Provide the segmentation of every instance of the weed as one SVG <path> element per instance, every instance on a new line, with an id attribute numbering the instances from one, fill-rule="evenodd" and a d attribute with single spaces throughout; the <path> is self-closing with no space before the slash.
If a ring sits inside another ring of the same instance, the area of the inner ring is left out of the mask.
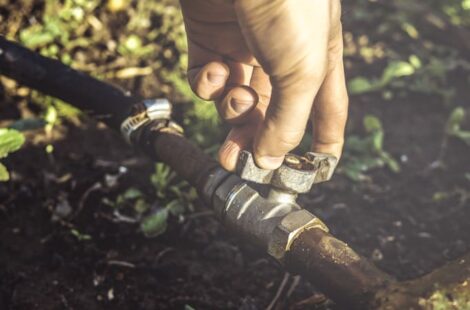
<path id="1" fill-rule="evenodd" d="M 76 229 L 71 229 L 70 232 L 73 236 L 77 238 L 78 241 L 84 241 L 91 240 L 92 238 L 90 235 L 82 233 L 78 230 Z"/>
<path id="2" fill-rule="evenodd" d="M 345 150 L 339 172 L 344 174 L 351 179 L 355 181 L 368 180 L 366 173 L 374 168 L 386 167 L 391 171 L 395 173 L 400 172 L 400 167 L 397 161 L 387 152 L 383 148 L 384 133 L 382 125 L 380 121 L 377 117 L 368 114 L 363 121 L 363 125 L 367 135 L 364 137 L 356 136 L 352 136 L 347 139 L 345 147 Z"/>
<path id="3" fill-rule="evenodd" d="M 470 131 L 462 129 L 462 125 L 465 119 L 465 111 L 463 107 L 456 107 L 451 113 L 447 121 L 445 131 L 448 136 L 455 137 L 459 139 L 465 143 L 470 147 Z"/>
<path id="4" fill-rule="evenodd" d="M 0 158 L 6 158 L 9 154 L 14 152 L 18 150 L 23 144 L 25 140 L 23 134 L 14 129 L 0 128 Z M 10 175 L 6 167 L 0 162 L 0 181 L 6 181 L 10 179 Z"/>

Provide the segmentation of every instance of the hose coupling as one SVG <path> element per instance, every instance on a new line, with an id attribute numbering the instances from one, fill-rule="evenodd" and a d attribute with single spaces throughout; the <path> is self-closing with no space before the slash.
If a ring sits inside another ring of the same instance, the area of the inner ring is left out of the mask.
<path id="1" fill-rule="evenodd" d="M 159 98 L 155 99 L 146 99 L 134 105 L 131 110 L 130 116 L 123 121 L 121 125 L 121 132 L 125 140 L 130 144 L 134 144 L 139 140 L 142 128 L 151 125 L 151 131 L 157 131 L 166 128 L 171 128 L 174 132 L 182 133 L 183 129 L 175 122 L 171 120 L 172 110 L 172 105 L 166 98 Z"/>

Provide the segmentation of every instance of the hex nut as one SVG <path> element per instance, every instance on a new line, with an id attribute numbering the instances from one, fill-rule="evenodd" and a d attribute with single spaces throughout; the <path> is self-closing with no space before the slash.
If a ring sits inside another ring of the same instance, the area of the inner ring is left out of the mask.
<path id="1" fill-rule="evenodd" d="M 321 229 L 328 232 L 328 229 L 322 221 L 314 215 L 305 209 L 301 209 L 290 213 L 283 217 L 282 219 L 272 232 L 271 237 L 268 243 L 268 248 L 267 253 L 281 262 L 285 255 L 289 250 L 294 240 L 305 230 L 316 228 Z"/>

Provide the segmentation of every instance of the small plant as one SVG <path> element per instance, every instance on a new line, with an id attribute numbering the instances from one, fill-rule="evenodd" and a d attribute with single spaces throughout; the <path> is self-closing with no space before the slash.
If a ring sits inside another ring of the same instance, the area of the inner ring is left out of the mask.
<path id="1" fill-rule="evenodd" d="M 352 136 L 348 138 L 345 147 L 345 151 L 340 171 L 344 173 L 346 176 L 355 181 L 359 181 L 368 179 L 365 173 L 375 168 L 386 167 L 393 172 L 397 173 L 400 172 L 400 167 L 397 161 L 387 152 L 383 148 L 384 133 L 382 125 L 380 121 L 377 117 L 370 115 L 364 116 L 363 125 L 367 134 L 367 137 Z"/>
<path id="2" fill-rule="evenodd" d="M 354 95 L 372 92 L 379 91 L 383 89 L 389 85 L 394 80 L 405 76 L 409 76 L 415 74 L 416 69 L 420 68 L 421 64 L 419 60 L 416 56 L 411 56 L 409 62 L 401 61 L 394 61 L 390 62 L 383 72 L 381 77 L 378 79 L 369 79 L 365 77 L 360 76 L 353 79 L 348 83 L 349 92 Z"/>
<path id="3" fill-rule="evenodd" d="M 18 131 L 14 129 L 0 128 L 0 158 L 6 158 L 9 154 L 14 152 L 18 150 L 23 144 L 25 140 L 24 135 Z M 10 175 L 6 167 L 0 162 L 0 181 L 9 181 Z"/>
<path id="4" fill-rule="evenodd" d="M 70 232 L 73 236 L 77 238 L 78 241 L 85 241 L 90 240 L 93 238 L 90 236 L 91 235 L 85 234 L 76 229 L 71 229 Z"/>
<path id="5" fill-rule="evenodd" d="M 448 136 L 455 137 L 459 139 L 465 143 L 470 147 L 470 131 L 462 129 L 462 125 L 465 119 L 466 115 L 465 111 L 463 107 L 456 107 L 451 113 L 447 121 L 445 131 Z"/>
<path id="6" fill-rule="evenodd" d="M 151 177 L 151 181 L 156 190 L 156 196 L 158 197 L 159 204 L 150 211 L 140 222 L 140 229 L 147 237 L 155 237 L 160 235 L 166 231 L 167 227 L 167 223 L 170 215 L 181 219 L 186 210 L 191 210 L 194 202 L 197 197 L 197 193 L 184 181 L 178 182 L 176 175 L 169 167 L 160 163 L 156 163 L 155 172 Z M 160 206 L 164 204 L 164 208 Z"/>
<path id="7" fill-rule="evenodd" d="M 197 197 L 197 193 L 185 182 L 178 179 L 176 175 L 168 166 L 158 162 L 155 166 L 155 171 L 151 176 L 150 180 L 155 189 L 155 195 L 147 195 L 138 189 L 133 187 L 128 188 L 125 192 L 117 196 L 114 201 L 106 199 L 102 201 L 114 209 L 114 217 L 116 221 L 134 224 L 138 224 L 143 234 L 148 237 L 156 237 L 164 233 L 168 226 L 168 220 L 172 217 L 182 221 L 186 212 L 193 209 L 193 204 Z"/>

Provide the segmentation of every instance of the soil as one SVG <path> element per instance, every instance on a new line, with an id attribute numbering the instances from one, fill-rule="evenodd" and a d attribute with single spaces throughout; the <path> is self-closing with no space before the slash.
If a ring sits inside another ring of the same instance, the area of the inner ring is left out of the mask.
<path id="1" fill-rule="evenodd" d="M 54 143 L 54 155 L 48 155 L 40 143 L 30 143 L 5 162 L 13 172 L 12 181 L 1 185 L 0 250 L 0 309 L 184 309 L 186 305 L 199 309 L 262 309 L 269 305 L 284 278 L 292 291 L 283 293 L 276 309 L 304 309 L 328 307 L 312 285 L 301 279 L 286 276 L 276 264 L 249 244 L 243 243 L 224 228 L 204 206 L 200 205 L 180 222 L 172 222 L 164 236 L 148 240 L 132 224 L 111 222 L 112 209 L 102 201 L 104 197 L 112 198 L 131 185 L 152 192 L 148 180 L 154 165 L 131 151 L 115 133 L 91 121 L 87 121 L 78 126 L 68 124 L 57 128 L 53 135 L 63 138 Z M 446 147 L 443 167 L 434 168 L 433 164 L 441 151 L 443 126 L 447 115 L 444 108 L 437 103 L 414 101 L 380 103 L 352 102 L 350 124 L 352 129 L 364 113 L 373 111 L 381 116 L 385 127 L 387 148 L 396 157 L 408 157 L 401 173 L 395 174 L 380 169 L 372 174 L 374 182 L 354 183 L 340 175 L 301 199 L 302 203 L 325 221 L 335 235 L 347 242 L 360 253 L 376 261 L 379 267 L 400 279 L 414 278 L 466 253 L 470 248 L 468 180 L 463 176 L 470 163 L 467 146 L 453 139 Z M 54 220 L 54 209 L 63 200 L 68 201 L 74 211 L 72 219 Z M 121 166 L 129 168 L 119 178 L 116 187 L 106 187 L 106 178 L 117 175 Z M 91 236 L 91 240 L 80 240 L 70 232 L 72 228 Z M 437 202 L 432 198 L 437 192 L 448 193 L 447 197 Z M 40 140 L 42 132 L 35 132 L 29 141 Z"/>
<path id="2" fill-rule="evenodd" d="M 53 154 L 45 153 L 45 142 L 51 139 L 41 130 L 29 132 L 27 145 L 4 161 L 13 176 L 11 181 L 0 184 L 0 309 L 254 309 L 329 309 L 335 307 L 309 283 L 300 277 L 286 274 L 278 265 L 263 253 L 225 229 L 208 209 L 199 202 L 194 209 L 178 219 L 171 218 L 167 232 L 156 238 L 145 238 L 135 224 L 113 222 L 113 209 L 105 203 L 132 186 L 140 189 L 150 197 L 156 193 L 149 180 L 154 164 L 130 149 L 116 133 L 90 120 L 83 120 L 79 123 L 66 122 L 53 130 Z M 393 173 L 383 168 L 370 172 L 371 182 L 354 182 L 341 175 L 300 198 L 303 205 L 324 220 L 334 235 L 345 241 L 361 254 L 373 260 L 382 269 L 400 279 L 413 279 L 470 252 L 470 180 L 464 175 L 470 172 L 469 147 L 459 140 L 451 139 L 444 143 L 444 128 L 450 109 L 435 98 L 423 96 L 384 101 L 379 95 L 351 99 L 348 135 L 360 134 L 363 115 L 374 114 L 381 118 L 385 131 L 385 148 L 396 158 L 401 159 L 402 173 Z M 24 99 L 5 96 L 0 104 L 2 119 L 10 119 L 20 115 L 18 103 Z M 57 214 L 60 210 L 67 209 L 71 206 L 71 214 L 62 220 Z M 467 96 L 461 102 L 470 113 L 470 103 Z M 282 286 L 279 298 L 274 297 Z"/>

